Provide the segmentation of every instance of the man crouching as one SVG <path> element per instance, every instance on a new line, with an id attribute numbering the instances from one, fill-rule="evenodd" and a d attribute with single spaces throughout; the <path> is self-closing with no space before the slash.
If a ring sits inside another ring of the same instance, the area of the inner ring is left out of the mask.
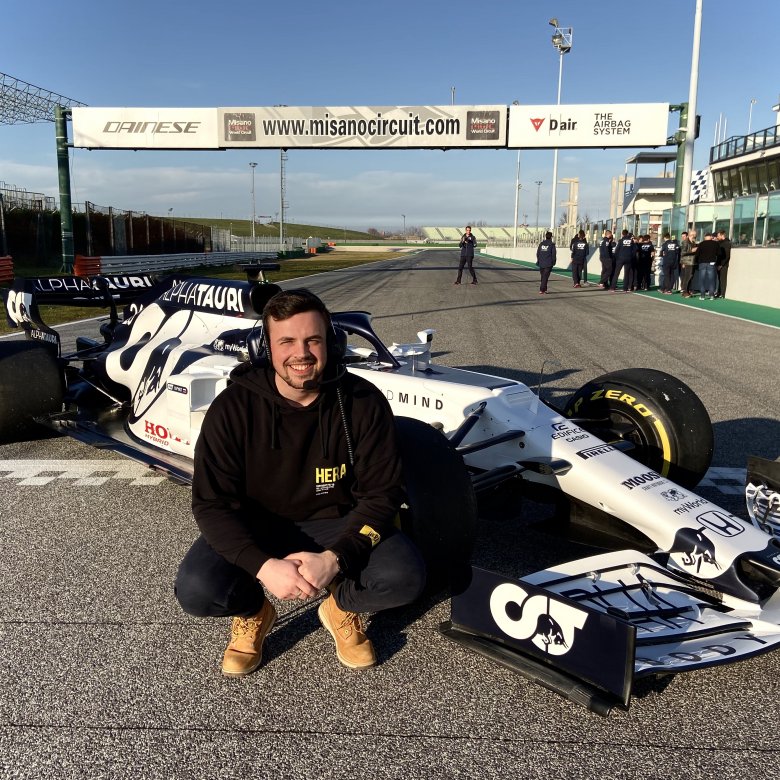
<path id="1" fill-rule="evenodd" d="M 174 591 L 184 611 L 202 617 L 233 616 L 231 638 L 221 663 L 224 675 L 243 677 L 261 664 L 263 643 L 278 615 L 266 592 L 280 600 L 311 600 L 327 588 L 328 594 L 318 608 L 318 618 L 334 639 L 339 662 L 352 669 L 374 666 L 377 658 L 358 614 L 404 605 L 417 599 L 425 586 L 425 566 L 417 548 L 393 523 L 403 499 L 400 463 L 393 416 L 385 397 L 372 383 L 343 370 L 343 349 L 324 303 L 307 289 L 281 291 L 271 298 L 262 313 L 267 360 L 240 364 L 231 374 L 231 384 L 215 398 L 206 415 L 195 451 L 192 510 L 201 533 L 180 564 Z"/>

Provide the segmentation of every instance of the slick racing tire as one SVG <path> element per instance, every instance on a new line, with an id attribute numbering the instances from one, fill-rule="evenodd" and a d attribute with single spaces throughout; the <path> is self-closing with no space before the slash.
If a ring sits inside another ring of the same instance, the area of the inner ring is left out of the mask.
<path id="1" fill-rule="evenodd" d="M 712 426 L 708 412 L 699 398 L 684 382 L 666 373 L 654 369 L 632 368 L 605 374 L 587 383 L 570 398 L 565 408 L 566 416 L 575 419 L 581 427 L 605 441 L 628 440 L 634 447 L 625 453 L 683 487 L 693 488 L 698 484 L 711 464 L 714 442 Z"/>
<path id="2" fill-rule="evenodd" d="M 397 417 L 396 421 L 406 500 L 400 514 L 400 527 L 417 545 L 424 557 L 428 572 L 428 590 L 434 590 L 459 581 L 462 576 L 466 576 L 475 540 L 478 515 L 477 502 L 469 474 L 461 457 L 442 433 L 429 425 L 413 418 Z"/>
<path id="3" fill-rule="evenodd" d="M 43 430 L 33 422 L 35 417 L 62 410 L 64 387 L 64 378 L 56 357 L 50 349 L 30 341 L 7 343 L 0 345 L 0 442 L 17 441 L 40 434 Z"/>

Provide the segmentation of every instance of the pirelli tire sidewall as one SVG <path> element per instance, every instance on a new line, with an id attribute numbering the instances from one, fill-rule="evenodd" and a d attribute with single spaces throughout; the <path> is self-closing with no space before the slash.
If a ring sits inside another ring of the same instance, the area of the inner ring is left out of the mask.
<path id="1" fill-rule="evenodd" d="M 413 539 L 421 551 L 427 566 L 429 591 L 448 585 L 453 585 L 467 575 L 476 535 L 478 514 L 477 501 L 470 476 L 461 457 L 442 433 L 426 423 L 409 417 L 395 417 L 402 465 L 406 502 L 399 515 L 401 530 Z"/>
<path id="2" fill-rule="evenodd" d="M 567 417 L 582 418 L 594 421 L 594 426 L 582 425 L 604 438 L 603 421 L 606 417 L 621 430 L 628 423 L 636 428 L 629 438 L 637 445 L 628 454 L 658 473 L 683 486 L 693 488 L 698 484 L 711 464 L 714 442 L 712 423 L 705 406 L 691 388 L 677 378 L 656 369 L 632 368 L 604 374 L 589 382 L 572 396 L 565 407 Z"/>
<path id="3" fill-rule="evenodd" d="M 62 410 L 64 391 L 64 376 L 54 352 L 49 348 L 33 341 L 13 341 L 0 344 L 0 443 L 33 438 L 45 430 L 36 424 L 33 418 Z"/>

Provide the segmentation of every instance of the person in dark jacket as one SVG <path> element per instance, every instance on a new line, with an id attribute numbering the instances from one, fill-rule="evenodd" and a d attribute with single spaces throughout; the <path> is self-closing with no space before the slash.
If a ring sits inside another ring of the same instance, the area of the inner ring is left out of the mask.
<path id="1" fill-rule="evenodd" d="M 471 284 L 477 284 L 477 278 L 473 267 L 473 263 L 475 248 L 477 244 L 475 236 L 473 236 L 471 226 L 466 226 L 465 231 L 460 240 L 460 259 L 457 278 L 454 284 L 461 284 L 464 267 L 467 263 L 469 272 L 472 278 Z"/>
<path id="2" fill-rule="evenodd" d="M 621 271 L 623 271 L 623 292 L 630 292 L 633 284 L 633 276 L 635 261 L 635 244 L 628 230 L 624 229 L 618 242 L 615 251 L 615 265 L 613 278 L 611 288 L 611 292 L 616 292 L 618 281 Z"/>
<path id="3" fill-rule="evenodd" d="M 280 291 L 270 299 L 263 312 L 264 342 L 271 359 L 240 364 L 231 374 L 231 384 L 214 399 L 206 415 L 195 449 L 192 508 L 201 535 L 182 560 L 174 589 L 184 611 L 200 617 L 233 616 L 231 638 L 221 664 L 226 676 L 244 676 L 261 664 L 262 645 L 277 616 L 267 593 L 281 600 L 310 600 L 327 588 L 329 594 L 319 607 L 318 618 L 334 639 L 339 660 L 351 669 L 373 666 L 377 659 L 357 613 L 405 605 L 419 597 L 425 585 L 425 565 L 417 548 L 393 523 L 403 499 L 400 462 L 393 415 L 383 394 L 371 383 L 344 371 L 329 314 L 321 300 L 307 290 Z"/>
<path id="4" fill-rule="evenodd" d="M 585 236 L 585 231 L 581 229 L 571 244 L 571 256 L 573 287 L 580 288 L 583 280 L 582 276 L 585 264 L 589 254 L 590 248 Z"/>
<path id="5" fill-rule="evenodd" d="M 615 260 L 614 253 L 616 245 L 611 231 L 606 230 L 599 246 L 599 257 L 601 264 L 601 272 L 599 284 L 599 288 L 606 289 L 611 286 L 614 269 Z"/>
<path id="6" fill-rule="evenodd" d="M 675 276 L 679 269 L 680 249 L 680 243 L 676 240 L 671 238 L 671 236 L 668 232 L 664 234 L 664 241 L 661 247 L 660 253 L 661 259 L 661 293 L 671 295 L 674 284 Z"/>
<path id="7" fill-rule="evenodd" d="M 717 273 L 716 269 L 720 254 L 720 246 L 710 233 L 706 233 L 702 242 L 695 248 L 695 262 L 698 269 L 698 285 L 701 299 L 714 299 L 717 282 Z"/>
<path id="8" fill-rule="evenodd" d="M 643 235 L 637 245 L 637 268 L 636 285 L 637 289 L 642 290 L 649 291 L 653 260 L 655 256 L 655 248 L 649 235 Z"/>
<path id="9" fill-rule="evenodd" d="M 725 298 L 726 294 L 728 271 L 732 246 L 731 240 L 727 237 L 725 231 L 721 230 L 717 232 L 717 238 L 720 249 L 720 255 L 717 267 L 718 281 L 718 291 L 716 297 L 721 298 Z"/>
<path id="10" fill-rule="evenodd" d="M 557 257 L 556 246 L 552 238 L 552 232 L 547 231 L 545 235 L 545 239 L 538 245 L 536 255 L 536 263 L 539 267 L 541 277 L 539 294 L 547 294 L 548 281 L 552 268 L 556 263 Z"/>
<path id="11" fill-rule="evenodd" d="M 687 298 L 692 297 L 691 284 L 695 270 L 695 253 L 697 244 L 695 229 L 681 233 L 680 283 L 680 290 L 682 297 Z"/>

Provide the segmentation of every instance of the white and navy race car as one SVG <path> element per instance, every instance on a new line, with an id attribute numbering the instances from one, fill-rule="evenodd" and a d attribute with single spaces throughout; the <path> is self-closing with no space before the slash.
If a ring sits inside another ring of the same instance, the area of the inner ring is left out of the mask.
<path id="1" fill-rule="evenodd" d="M 452 619 L 442 626 L 443 634 L 605 714 L 615 704 L 628 706 L 634 680 L 725 663 L 773 649 L 780 641 L 780 464 L 753 458 L 749 465 L 747 519 L 740 518 L 693 492 L 712 461 L 713 435 L 709 415 L 698 397 L 681 381 L 658 370 L 628 369 L 598 377 L 577 391 L 562 408 L 555 408 L 519 381 L 435 364 L 431 354 L 433 330 L 419 331 L 416 342 L 384 344 L 372 328 L 370 313 L 334 312 L 333 323 L 346 342 L 343 370 L 358 373 L 383 391 L 397 417 L 407 499 L 399 521 L 423 549 L 435 581 L 446 574 L 452 587 Z M 25 330 L 28 339 L 0 344 L 0 441 L 29 434 L 41 422 L 77 439 L 134 458 L 186 485 L 191 479 L 194 447 L 211 401 L 229 384 L 231 371 L 241 362 L 263 360 L 261 311 L 277 287 L 262 278 L 267 266 L 249 268 L 247 282 L 176 276 L 158 281 L 142 276 L 20 278 L 3 294 L 8 323 Z M 477 528 L 478 498 L 511 485 L 565 505 L 567 519 L 613 541 L 614 552 L 553 567 L 516 580 L 468 565 Z M 43 322 L 38 306 L 49 303 L 108 308 L 100 339 L 78 338 L 74 352 L 64 354 L 58 333 Z"/>

